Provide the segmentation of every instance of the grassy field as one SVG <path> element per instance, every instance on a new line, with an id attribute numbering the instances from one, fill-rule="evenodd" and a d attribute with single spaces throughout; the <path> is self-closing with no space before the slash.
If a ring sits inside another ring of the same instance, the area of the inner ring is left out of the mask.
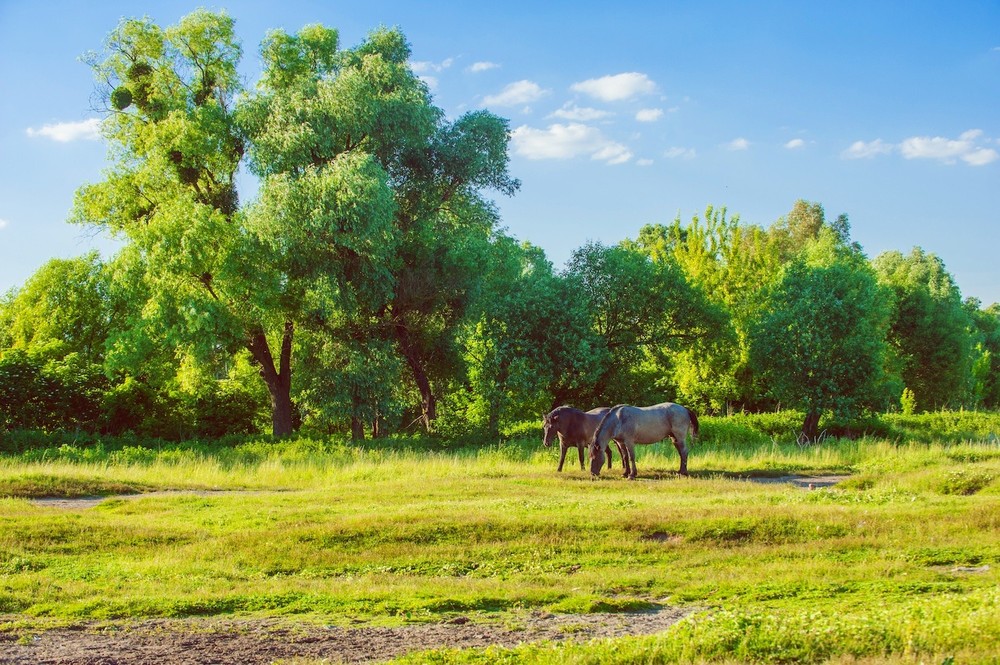
<path id="1" fill-rule="evenodd" d="M 636 611 L 677 604 L 696 611 L 662 635 L 577 644 L 545 643 L 507 649 L 423 652 L 405 662 L 558 662 L 575 663 L 702 662 L 999 663 L 1000 646 L 1000 447 L 994 434 L 947 443 L 834 440 L 806 449 L 706 418 L 703 439 L 692 448 L 689 478 L 676 476 L 677 456 L 666 443 L 639 451 L 639 481 L 622 481 L 619 466 L 595 481 L 569 463 L 562 475 L 555 472 L 558 452 L 526 437 L 495 446 L 451 448 L 421 440 L 388 442 L 361 448 L 321 441 L 245 442 L 235 446 L 163 445 L 158 448 L 94 443 L 25 450 L 0 457 L 0 631 L 28 631 L 85 619 L 214 616 L 278 616 L 329 624 L 434 622 L 457 615 L 515 622 L 527 612 L 575 613 Z M 106 500 L 95 507 L 68 510 L 29 501 L 33 497 L 151 492 L 159 490 L 187 491 Z M 851 476 L 834 487 L 808 490 L 790 484 L 748 482 L 788 474 Z"/>

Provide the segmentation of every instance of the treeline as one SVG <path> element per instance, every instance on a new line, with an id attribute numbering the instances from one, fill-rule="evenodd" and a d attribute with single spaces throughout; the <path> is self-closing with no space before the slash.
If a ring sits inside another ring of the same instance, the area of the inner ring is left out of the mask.
<path id="1" fill-rule="evenodd" d="M 958 407 L 996 409 L 1000 403 L 1000 307 L 962 298 L 940 259 L 917 248 L 907 255 L 889 251 L 870 262 L 848 239 L 845 217 L 829 225 L 820 205 L 798 201 L 790 213 L 767 228 L 743 224 L 715 208 L 688 222 L 644 227 L 638 238 L 612 247 L 589 243 L 577 249 L 564 270 L 556 271 L 541 251 L 496 232 L 485 242 L 452 313 L 454 323 L 421 332 L 436 335 L 427 374 L 436 413 L 430 427 L 445 434 L 492 433 L 561 404 L 648 403 L 674 398 L 705 413 L 756 412 L 792 407 L 806 412 L 805 434 L 815 436 L 820 414 L 848 418 L 868 412 L 914 412 Z M 119 256 L 106 263 L 92 254 L 75 259 L 51 261 L 0 303 L 0 423 L 6 428 L 63 429 L 180 439 L 264 430 L 271 413 L 266 387 L 249 351 L 170 342 L 166 332 L 141 324 L 148 302 L 137 300 Z M 403 354 L 386 336 L 335 339 L 303 326 L 294 340 L 292 394 L 296 428 L 315 433 L 352 432 L 355 437 L 375 436 L 423 425 L 420 390 Z"/>
<path id="2" fill-rule="evenodd" d="M 449 434 L 495 433 L 556 406 L 679 401 L 706 413 L 801 408 L 804 435 L 814 438 L 821 415 L 1000 406 L 1000 308 L 964 300 L 940 259 L 919 249 L 869 259 L 851 238 L 847 217 L 828 221 L 820 204 L 801 201 L 770 227 L 745 224 L 718 208 L 686 222 L 650 226 L 618 246 L 584 243 L 560 271 L 538 249 L 504 235 L 486 191 L 512 195 L 520 185 L 508 172 L 508 122 L 481 110 L 448 122 L 408 64 L 409 46 L 397 30 L 378 30 L 357 48 L 341 49 L 336 31 L 311 25 L 294 35 L 272 31 L 261 46 L 262 76 L 254 88 L 243 87 L 235 70 L 242 51 L 227 16 L 199 10 L 164 30 L 147 19 L 123 21 L 90 62 L 108 111 L 102 129 L 111 149 L 105 180 L 79 189 L 71 221 L 109 231 L 125 248 L 105 263 L 96 255 L 50 262 L 0 302 L 0 427 L 135 434 L 174 439 L 232 433 L 350 432 L 355 439 L 418 428 Z M 241 201 L 236 175 L 242 167 L 256 175 L 260 186 L 251 201 Z"/>

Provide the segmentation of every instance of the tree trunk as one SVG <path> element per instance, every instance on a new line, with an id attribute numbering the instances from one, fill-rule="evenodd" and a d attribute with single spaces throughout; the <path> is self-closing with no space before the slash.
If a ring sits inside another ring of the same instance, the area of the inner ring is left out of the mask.
<path id="1" fill-rule="evenodd" d="M 801 439 L 808 443 L 816 442 L 818 435 L 818 426 L 820 418 L 820 414 L 818 412 L 810 410 L 805 417 L 800 438 Z"/>
<path id="2" fill-rule="evenodd" d="M 410 339 L 409 334 L 404 324 L 397 321 L 394 326 L 394 330 L 398 346 L 410 369 L 421 396 L 422 421 L 427 432 L 432 431 L 432 422 L 436 417 L 436 400 L 429 379 L 423 366 L 422 358 Z"/>
<path id="3" fill-rule="evenodd" d="M 357 442 L 364 441 L 365 435 L 364 421 L 356 415 L 352 415 L 351 420 L 351 440 Z"/>
<path id="4" fill-rule="evenodd" d="M 361 398 L 355 391 L 352 395 L 351 433 L 351 437 L 352 441 L 365 441 L 364 421 L 359 414 L 361 410 Z"/>
<path id="5" fill-rule="evenodd" d="M 274 436 L 285 436 L 294 432 L 293 410 L 290 395 L 291 355 L 294 325 L 290 320 L 285 322 L 278 367 L 276 367 L 265 333 L 259 329 L 252 334 L 247 344 L 247 348 L 260 367 L 259 372 L 267 387 L 270 395 L 272 412 L 272 432 Z"/>

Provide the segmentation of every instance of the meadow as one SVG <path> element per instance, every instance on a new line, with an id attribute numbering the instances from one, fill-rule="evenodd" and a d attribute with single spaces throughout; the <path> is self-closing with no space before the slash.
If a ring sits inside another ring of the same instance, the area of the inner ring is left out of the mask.
<path id="1" fill-rule="evenodd" d="M 692 447 L 689 478 L 676 475 L 677 457 L 669 443 L 639 449 L 637 482 L 622 481 L 620 465 L 593 481 L 570 457 L 564 473 L 555 472 L 558 450 L 541 448 L 539 425 L 528 423 L 492 445 L 418 438 L 384 440 L 357 446 L 333 439 L 238 440 L 176 444 L 48 436 L 42 445 L 28 433 L 5 433 L 0 460 L 0 632 L 13 639 L 80 621 L 110 622 L 163 617 L 276 617 L 302 623 L 385 626 L 440 622 L 456 617 L 515 625 L 530 613 L 574 614 L 648 611 L 667 606 L 690 608 L 688 617 L 659 635 L 585 642 L 548 642 L 470 650 L 439 649 L 401 657 L 400 662 L 620 663 L 665 662 L 999 663 L 1000 655 L 1000 415 L 948 413 L 881 420 L 869 435 L 800 447 L 787 432 L 796 415 L 703 419 L 702 438 Z M 807 489 L 785 482 L 759 482 L 789 475 L 847 477 L 833 486 Z M 112 495 L 92 507 L 60 508 L 33 498 Z"/>

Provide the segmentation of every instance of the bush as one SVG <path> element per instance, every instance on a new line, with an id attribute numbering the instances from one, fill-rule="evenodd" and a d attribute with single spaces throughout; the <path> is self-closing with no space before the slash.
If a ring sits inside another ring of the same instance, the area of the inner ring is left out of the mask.
<path id="1" fill-rule="evenodd" d="M 100 401 L 107 382 L 99 366 L 85 362 L 74 352 L 62 358 L 47 360 L 40 354 L 29 354 L 20 350 L 8 350 L 0 360 L 0 429 L 38 429 L 51 431 L 61 429 L 88 429 L 100 414 Z"/>

